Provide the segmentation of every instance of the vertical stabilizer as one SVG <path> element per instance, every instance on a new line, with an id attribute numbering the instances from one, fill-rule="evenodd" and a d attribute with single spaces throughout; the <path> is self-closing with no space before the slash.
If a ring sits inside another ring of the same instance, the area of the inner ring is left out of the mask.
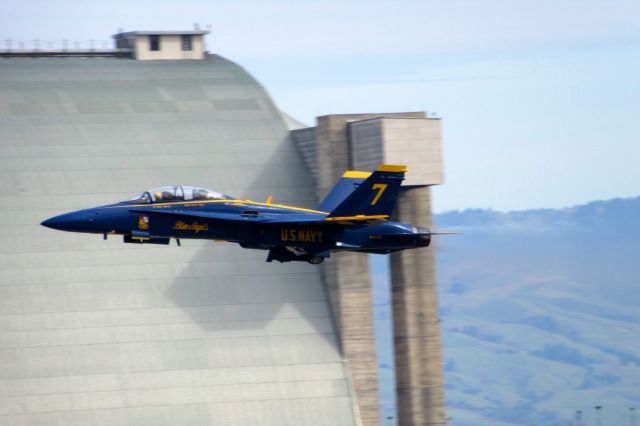
<path id="1" fill-rule="evenodd" d="M 390 216 L 395 206 L 398 196 L 401 184 L 408 167 L 404 165 L 381 165 L 372 173 L 354 190 L 341 202 L 333 209 L 328 217 L 346 217 L 362 215 L 369 216 L 374 216 L 383 215 Z M 340 185 L 340 181 L 336 186 Z"/>
<path id="2" fill-rule="evenodd" d="M 355 171 L 346 171 L 341 178 L 318 207 L 319 210 L 327 212 L 331 212 L 362 184 L 372 173 L 371 172 Z"/>

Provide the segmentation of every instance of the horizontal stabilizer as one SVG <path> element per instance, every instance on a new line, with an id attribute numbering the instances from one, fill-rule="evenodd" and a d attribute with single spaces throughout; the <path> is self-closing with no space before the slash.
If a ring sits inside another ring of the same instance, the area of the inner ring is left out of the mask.
<path id="1" fill-rule="evenodd" d="M 330 216 L 325 219 L 325 221 L 344 222 L 367 222 L 382 221 L 390 219 L 388 215 L 356 215 L 354 216 L 342 216 L 332 217 Z"/>

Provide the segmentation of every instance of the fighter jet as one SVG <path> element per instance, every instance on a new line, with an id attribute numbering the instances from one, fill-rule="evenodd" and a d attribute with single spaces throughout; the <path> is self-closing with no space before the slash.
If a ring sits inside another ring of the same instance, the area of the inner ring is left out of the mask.
<path id="1" fill-rule="evenodd" d="M 66 213 L 44 221 L 41 225 L 58 230 L 77 232 L 103 234 L 105 240 L 109 234 L 123 235 L 124 243 L 149 244 L 169 244 L 172 237 L 180 246 L 180 239 L 196 239 L 219 240 L 237 243 L 244 248 L 268 250 L 267 262 L 304 261 L 318 265 L 334 251 L 350 251 L 368 253 L 387 254 L 395 251 L 429 246 L 432 234 L 430 230 L 396 222 L 390 220 L 407 167 L 403 165 L 380 165 L 374 172 L 346 171 L 316 210 L 274 203 L 270 195 L 265 203 L 239 199 L 200 187 L 178 185 L 157 188 L 146 191 L 128 200 L 113 204 Z"/>

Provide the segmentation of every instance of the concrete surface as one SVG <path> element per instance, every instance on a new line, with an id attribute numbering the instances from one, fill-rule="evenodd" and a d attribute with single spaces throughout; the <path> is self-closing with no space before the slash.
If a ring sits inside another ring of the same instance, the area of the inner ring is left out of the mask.
<path id="1" fill-rule="evenodd" d="M 0 228 L 4 240 L 0 250 L 0 425 L 97 425 L 140 424 L 167 425 L 356 425 L 350 379 L 342 357 L 319 268 L 306 264 L 265 264 L 266 252 L 243 250 L 233 245 L 201 241 L 183 241 L 183 247 L 124 245 L 119 237 L 103 241 L 100 235 L 64 233 L 39 226 L 41 220 L 66 211 L 119 201 L 154 186 L 176 183 L 199 185 L 226 193 L 259 200 L 273 193 L 274 201 L 314 205 L 313 184 L 287 134 L 286 126 L 267 94 L 249 74 L 231 62 L 216 56 L 204 61 L 139 61 L 119 59 L 58 59 L 4 60 L 0 63 Z"/>

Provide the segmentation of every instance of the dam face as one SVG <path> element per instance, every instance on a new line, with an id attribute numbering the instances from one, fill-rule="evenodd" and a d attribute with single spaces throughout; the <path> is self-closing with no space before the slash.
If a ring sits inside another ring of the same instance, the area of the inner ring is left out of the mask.
<path id="1" fill-rule="evenodd" d="M 266 252 L 242 249 L 232 244 L 183 240 L 182 247 L 124 244 L 121 237 L 57 232 L 38 225 L 42 220 L 67 211 L 121 201 L 152 187 L 173 184 L 189 184 L 259 201 L 273 194 L 274 201 L 315 207 L 315 186 L 290 139 L 285 122 L 264 89 L 239 66 L 216 55 L 200 61 L 141 61 L 111 58 L 0 59 L 0 224 L 3 240 L 0 250 L 0 424 L 15 425 L 49 424 L 82 425 L 146 424 L 153 425 L 356 425 L 359 418 L 349 372 L 343 359 L 320 269 L 307 263 L 265 264 Z"/>

